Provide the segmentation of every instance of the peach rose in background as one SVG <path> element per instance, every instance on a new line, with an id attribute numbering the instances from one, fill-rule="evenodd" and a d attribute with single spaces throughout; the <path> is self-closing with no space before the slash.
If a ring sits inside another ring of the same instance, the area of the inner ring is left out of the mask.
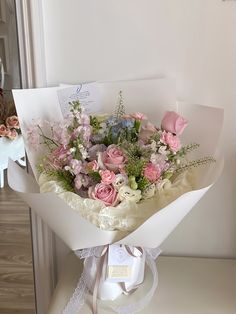
<path id="1" fill-rule="evenodd" d="M 5 125 L 3 124 L 1 124 L 0 127 L 0 137 L 4 137 L 8 135 L 7 134 L 9 133 L 9 131 Z"/>
<path id="2" fill-rule="evenodd" d="M 18 117 L 16 116 L 11 116 L 7 118 L 6 121 L 6 126 L 11 129 L 11 128 L 20 129 Z"/>
<path id="3" fill-rule="evenodd" d="M 7 137 L 12 140 L 16 139 L 18 135 L 17 131 L 14 129 L 10 129 L 8 132 Z"/>
<path id="4" fill-rule="evenodd" d="M 164 116 L 161 123 L 161 128 L 166 131 L 172 133 L 176 135 L 181 135 L 186 126 L 187 126 L 188 122 L 187 120 L 173 111 L 167 111 Z"/>

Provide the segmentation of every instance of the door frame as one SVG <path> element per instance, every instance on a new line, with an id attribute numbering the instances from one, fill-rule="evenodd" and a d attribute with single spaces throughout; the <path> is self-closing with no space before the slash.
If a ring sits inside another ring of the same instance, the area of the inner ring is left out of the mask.
<path id="1" fill-rule="evenodd" d="M 46 77 L 45 53 L 44 46 L 43 27 L 42 0 L 15 0 L 15 4 L 17 21 L 19 51 L 19 55 L 21 72 L 22 88 L 28 88 L 43 87 L 47 86 Z M 32 246 L 33 265 L 35 288 L 36 314 L 46 314 L 53 291 L 55 287 L 56 279 L 55 246 L 55 240 L 54 235 L 51 231 L 34 212 L 30 210 Z"/>

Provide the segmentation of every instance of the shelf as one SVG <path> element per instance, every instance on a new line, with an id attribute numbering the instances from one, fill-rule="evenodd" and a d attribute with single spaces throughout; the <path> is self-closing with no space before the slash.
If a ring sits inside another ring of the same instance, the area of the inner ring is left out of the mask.
<path id="1" fill-rule="evenodd" d="M 159 285 L 151 302 L 144 310 L 138 313 L 145 314 L 236 314 L 236 260 L 181 257 L 166 257 L 162 256 L 158 258 L 157 264 L 159 279 Z M 54 293 L 48 314 L 56 314 L 60 313 L 73 293 L 81 272 L 82 265 L 80 260 L 71 253 L 67 259 L 64 269 Z M 139 299 L 144 292 L 144 288 L 150 286 L 150 281 L 149 274 L 146 275 L 144 285 L 129 297 L 129 303 Z M 113 311 L 108 309 L 106 305 L 110 302 L 99 302 L 99 313 L 104 314 L 113 313 Z M 91 299 L 90 296 L 80 313 L 85 314 L 91 314 L 92 312 L 88 304 Z M 127 303 L 127 296 L 122 296 L 118 301 L 114 301 L 112 305 L 117 304 Z"/>

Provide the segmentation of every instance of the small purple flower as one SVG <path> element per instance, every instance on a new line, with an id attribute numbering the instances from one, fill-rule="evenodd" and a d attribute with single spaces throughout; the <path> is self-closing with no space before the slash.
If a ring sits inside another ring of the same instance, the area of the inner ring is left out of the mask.
<path id="1" fill-rule="evenodd" d="M 78 174 L 78 176 L 77 174 L 74 181 L 75 183 L 75 187 L 78 191 L 79 190 L 83 187 L 88 187 L 88 186 L 90 182 L 89 177 L 86 175 L 82 174 Z"/>
<path id="2" fill-rule="evenodd" d="M 80 173 L 82 169 L 82 163 L 81 161 L 76 159 L 72 159 L 69 164 L 69 165 L 71 168 L 74 174 L 76 175 Z"/>

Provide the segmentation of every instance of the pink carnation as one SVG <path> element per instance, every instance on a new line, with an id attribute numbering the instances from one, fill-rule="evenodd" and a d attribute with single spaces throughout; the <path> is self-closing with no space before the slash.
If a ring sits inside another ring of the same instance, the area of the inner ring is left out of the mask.
<path id="1" fill-rule="evenodd" d="M 174 152 L 177 152 L 181 147 L 180 141 L 179 138 L 171 133 L 163 131 L 160 139 L 164 144 L 168 145 L 170 149 Z"/>
<path id="2" fill-rule="evenodd" d="M 188 122 L 187 120 L 173 111 L 167 111 L 164 116 L 162 120 L 161 125 L 162 129 L 168 132 L 172 133 L 176 135 L 181 135 L 186 126 L 187 126 Z"/>
<path id="3" fill-rule="evenodd" d="M 150 181 L 150 182 L 154 182 L 158 180 L 161 174 L 161 170 L 159 166 L 157 165 L 151 164 L 153 163 L 148 163 L 144 169 L 143 173 L 144 177 Z"/>
<path id="4" fill-rule="evenodd" d="M 115 206 L 117 203 L 118 202 L 117 197 L 117 192 L 113 186 L 112 185 L 108 185 L 103 183 L 100 183 L 93 187 L 90 187 L 88 193 L 90 198 L 91 198 L 102 201 L 106 206 Z"/>
<path id="5" fill-rule="evenodd" d="M 115 173 L 113 171 L 107 170 L 100 170 L 99 173 L 101 177 L 101 182 L 105 184 L 109 184 L 113 183 L 116 177 Z"/>
<path id="6" fill-rule="evenodd" d="M 122 116 L 123 118 L 128 119 L 133 119 L 141 121 L 146 120 L 147 120 L 147 116 L 142 113 L 138 112 L 130 114 L 129 114 Z"/>
<path id="7" fill-rule="evenodd" d="M 131 117 L 135 119 L 135 120 L 144 121 L 142 120 L 147 120 L 147 116 L 145 114 L 138 112 L 131 114 Z"/>

